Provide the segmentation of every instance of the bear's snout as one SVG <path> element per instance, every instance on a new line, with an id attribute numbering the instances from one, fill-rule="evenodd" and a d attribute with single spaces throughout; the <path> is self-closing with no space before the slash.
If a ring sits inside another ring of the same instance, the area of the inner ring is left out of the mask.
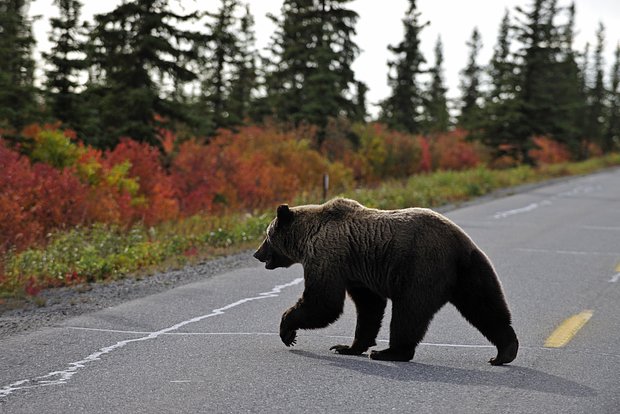
<path id="1" fill-rule="evenodd" d="M 265 242 L 264 241 L 261 245 L 253 255 L 253 257 L 260 261 L 261 262 L 267 262 L 270 258 L 269 250 L 267 247 Z"/>

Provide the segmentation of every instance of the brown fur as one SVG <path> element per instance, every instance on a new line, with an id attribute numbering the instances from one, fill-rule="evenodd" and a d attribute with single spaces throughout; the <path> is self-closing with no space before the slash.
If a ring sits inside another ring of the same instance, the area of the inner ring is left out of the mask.
<path id="1" fill-rule="evenodd" d="M 335 321 L 342 312 L 346 292 L 350 295 L 357 308 L 357 327 L 352 345 L 337 345 L 331 348 L 342 354 L 360 354 L 374 346 L 388 298 L 393 302 L 389 349 L 370 352 L 373 359 L 408 361 L 413 357 L 416 346 L 421 341 L 434 314 L 447 302 L 453 303 L 466 319 L 483 333 L 498 349 L 498 355 L 489 362 L 496 365 L 510 362 L 517 356 L 518 342 L 511 324 L 511 317 L 497 276 L 487 257 L 457 225 L 445 217 L 428 209 L 418 208 L 385 211 L 367 208 L 353 200 L 335 199 L 321 205 L 309 205 L 290 208 L 284 204 L 278 208 L 277 216 L 267 229 L 267 237 L 254 255 L 270 269 L 301 263 L 304 269 L 305 290 L 298 302 L 283 314 L 280 330 L 282 340 L 288 347 L 296 342 L 296 330 L 322 328 Z"/>

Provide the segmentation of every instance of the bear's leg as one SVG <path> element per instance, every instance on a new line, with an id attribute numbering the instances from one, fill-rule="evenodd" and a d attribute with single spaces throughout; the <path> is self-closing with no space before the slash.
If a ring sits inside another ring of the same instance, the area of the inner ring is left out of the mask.
<path id="1" fill-rule="evenodd" d="M 381 326 L 387 300 L 368 289 L 360 286 L 347 286 L 347 291 L 356 306 L 357 314 L 357 322 L 354 339 L 352 345 L 336 345 L 331 347 L 330 350 L 335 350 L 336 353 L 350 355 L 360 355 L 376 344 L 376 338 Z"/>
<path id="2" fill-rule="evenodd" d="M 440 309 L 443 304 L 431 304 L 427 302 L 424 307 L 419 306 L 413 307 L 410 299 L 402 299 L 398 300 L 393 300 L 392 313 L 392 319 L 390 325 L 390 339 L 389 348 L 379 351 L 371 351 L 370 356 L 371 359 L 393 361 L 408 361 L 412 359 L 415 353 L 415 349 L 424 336 L 426 332 L 431 320 L 436 312 Z"/>
<path id="3" fill-rule="evenodd" d="M 337 320 L 343 311 L 345 296 L 345 289 L 344 282 L 339 283 L 339 279 L 335 278 L 331 280 L 329 285 L 325 285 L 320 283 L 312 283 L 306 282 L 305 289 L 302 296 L 294 306 L 290 308 L 283 314 L 280 326 L 280 336 L 283 342 L 287 347 L 296 344 L 296 331 L 299 329 L 315 329 L 325 327 Z"/>
<path id="4" fill-rule="evenodd" d="M 451 301 L 465 318 L 475 327 L 492 343 L 497 347 L 498 353 L 496 357 L 489 360 L 492 365 L 501 365 L 513 361 L 516 357 L 518 349 L 518 341 L 515 333 L 510 323 L 510 315 L 507 307 L 503 301 L 492 297 L 480 297 L 477 295 L 468 296 L 466 292 L 460 292 L 455 294 Z"/>
<path id="5" fill-rule="evenodd" d="M 516 357 L 519 345 L 517 337 L 511 325 L 511 316 L 500 285 L 495 272 L 485 256 L 479 252 L 473 252 L 471 258 L 471 266 L 468 274 L 460 275 L 452 295 L 451 301 L 465 318 L 475 327 L 492 343 L 497 347 L 498 353 L 496 357 L 489 360 L 492 365 L 501 365 L 513 361 Z"/>

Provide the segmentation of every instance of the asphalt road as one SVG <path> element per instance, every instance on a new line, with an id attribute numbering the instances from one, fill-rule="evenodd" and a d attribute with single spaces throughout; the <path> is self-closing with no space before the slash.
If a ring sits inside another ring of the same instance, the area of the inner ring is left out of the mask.
<path id="1" fill-rule="evenodd" d="M 353 305 L 348 301 L 342 319 L 324 330 L 299 332 L 297 347 L 285 348 L 277 334 L 281 313 L 296 301 L 303 289 L 301 266 L 267 272 L 259 266 L 242 269 L 67 321 L 55 327 L 0 339 L 0 413 L 57 413 L 78 412 L 101 413 L 259 412 L 326 413 L 369 412 L 475 413 L 617 413 L 620 409 L 620 169 L 540 187 L 531 191 L 455 210 L 448 215 L 468 232 L 495 264 L 507 295 L 522 348 L 512 365 L 493 368 L 486 361 L 495 354 L 494 348 L 449 305 L 438 313 L 413 361 L 406 363 L 381 362 L 362 357 L 335 355 L 328 350 L 331 345 L 349 342 L 355 327 Z M 546 348 L 545 341 L 566 318 L 590 310 L 592 317 L 562 348 Z M 380 347 L 386 346 L 387 330 L 380 332 Z"/>

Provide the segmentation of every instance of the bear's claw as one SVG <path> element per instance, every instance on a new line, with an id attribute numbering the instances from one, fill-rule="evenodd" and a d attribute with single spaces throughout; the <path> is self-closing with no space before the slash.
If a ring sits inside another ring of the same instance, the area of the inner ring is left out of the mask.
<path id="1" fill-rule="evenodd" d="M 361 355 L 365 350 L 366 349 L 361 349 L 346 345 L 335 345 L 331 347 L 330 346 L 330 350 L 334 350 L 336 354 L 349 355 Z"/>
<path id="2" fill-rule="evenodd" d="M 516 358 L 518 350 L 519 344 L 515 337 L 514 341 L 507 346 L 498 351 L 498 355 L 495 357 L 490 359 L 489 362 L 492 365 L 497 366 L 510 363 Z"/>
<path id="3" fill-rule="evenodd" d="M 280 334 L 282 342 L 288 347 L 293 346 L 296 344 L 296 331 L 292 330 L 294 331 L 290 331 L 284 332 Z"/>
<path id="4" fill-rule="evenodd" d="M 374 350 L 369 354 L 369 358 L 374 360 L 393 361 L 401 361 L 406 362 L 411 360 L 414 356 L 414 352 L 410 351 L 397 350 L 390 348 L 379 351 Z"/>

